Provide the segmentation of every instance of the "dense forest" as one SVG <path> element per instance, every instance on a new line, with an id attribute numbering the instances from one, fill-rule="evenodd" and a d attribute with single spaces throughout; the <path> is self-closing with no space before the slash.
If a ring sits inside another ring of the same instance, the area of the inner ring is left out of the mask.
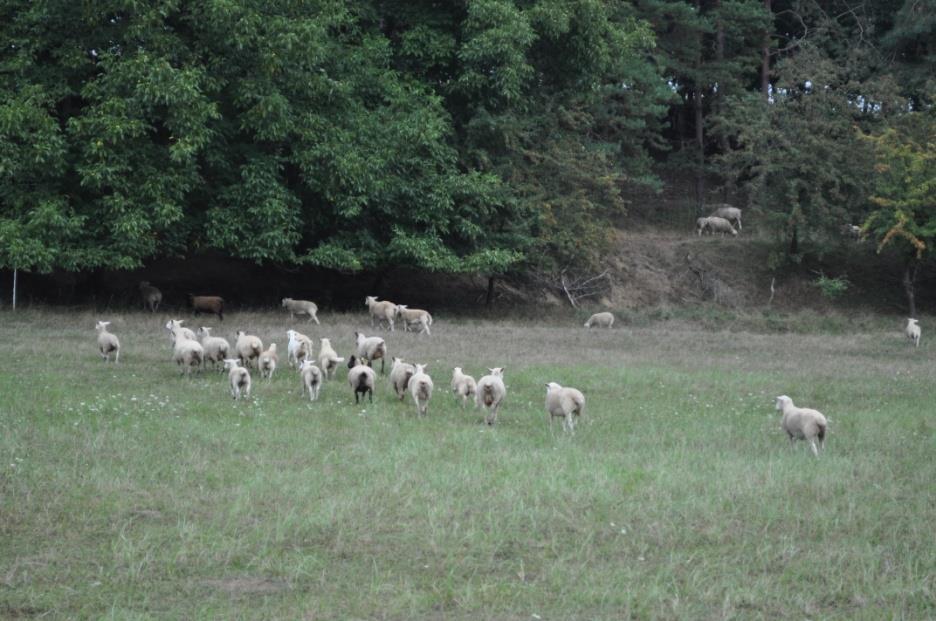
<path id="1" fill-rule="evenodd" d="M 658 191 L 667 173 L 691 178 L 699 214 L 713 191 L 732 192 L 777 234 L 778 247 L 790 259 L 809 251 L 803 231 L 834 233 L 851 222 L 881 251 L 902 253 L 908 295 L 919 267 L 933 261 L 936 232 L 936 4 L 933 0 L 305 0 L 100 0 L 0 0 L 0 268 L 25 271 L 133 269 L 159 257 L 189 258 L 208 251 L 265 264 L 371 272 L 398 266 L 492 275 L 533 268 L 546 271 L 592 263 L 609 241 L 609 225 L 627 211 L 629 190 Z"/>

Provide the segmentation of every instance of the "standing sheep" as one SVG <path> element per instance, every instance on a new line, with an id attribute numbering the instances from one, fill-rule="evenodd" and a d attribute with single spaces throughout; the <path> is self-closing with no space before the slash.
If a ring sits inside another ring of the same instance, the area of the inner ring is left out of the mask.
<path id="1" fill-rule="evenodd" d="M 366 359 L 368 365 L 372 367 L 374 360 L 381 359 L 381 375 L 384 374 L 385 359 L 387 354 L 386 344 L 383 338 L 377 337 L 367 337 L 361 333 L 355 332 L 357 348 L 357 357 Z"/>
<path id="2" fill-rule="evenodd" d="M 427 414 L 429 401 L 431 398 L 433 390 L 433 383 L 429 375 L 425 371 L 427 365 L 421 364 L 415 365 L 415 372 L 410 379 L 409 385 L 412 396 L 416 405 L 418 415 L 422 416 Z"/>
<path id="3" fill-rule="evenodd" d="M 742 231 L 741 218 L 741 209 L 732 206 L 728 204 L 720 204 L 712 206 L 717 208 L 710 215 L 710 217 L 716 217 L 724 219 L 736 227 L 738 231 Z"/>
<path id="4" fill-rule="evenodd" d="M 392 387 L 396 395 L 401 402 L 404 399 L 410 380 L 417 370 L 414 365 L 404 362 L 402 358 L 394 357 L 392 361 L 391 369 L 389 379 Z"/>
<path id="5" fill-rule="evenodd" d="M 158 307 L 162 300 L 162 294 L 160 290 L 146 281 L 141 281 L 139 284 L 139 288 L 143 303 L 144 309 L 148 309 L 154 313 L 157 311 Z"/>
<path id="6" fill-rule="evenodd" d="M 424 332 L 428 335 L 432 335 L 429 326 L 431 326 L 433 321 L 431 314 L 424 310 L 418 309 L 410 309 L 404 304 L 397 305 L 396 317 L 401 320 L 405 332 L 411 327 L 417 329 L 420 334 Z"/>
<path id="7" fill-rule="evenodd" d="M 317 367 L 313 361 L 309 359 L 304 359 L 299 370 L 303 387 L 307 390 L 311 401 L 317 401 L 323 381 L 323 372 Z"/>
<path id="8" fill-rule="evenodd" d="M 472 376 L 464 374 L 461 367 L 454 367 L 451 386 L 453 392 L 457 398 L 461 397 L 461 407 L 464 408 L 467 401 L 470 398 L 474 399 L 477 391 L 477 384 L 475 380 Z"/>
<path id="9" fill-rule="evenodd" d="M 120 345 L 118 337 L 107 330 L 107 326 L 112 323 L 108 321 L 97 321 L 95 327 L 97 333 L 97 343 L 100 355 L 107 363 L 112 352 L 115 354 L 115 364 L 119 363 L 119 355 Z"/>
<path id="10" fill-rule="evenodd" d="M 213 366 L 216 366 L 218 362 L 222 363 L 228 356 L 230 345 L 228 341 L 224 338 L 211 336 L 210 332 L 211 328 L 203 326 L 198 329 L 198 335 L 201 336 L 201 342 L 204 352 L 204 362 L 211 361 Z"/>
<path id="11" fill-rule="evenodd" d="M 487 410 L 485 420 L 488 425 L 494 425 L 496 422 L 499 408 L 506 394 L 506 389 L 503 379 L 504 368 L 489 368 L 490 374 L 482 377 L 477 383 L 476 402 L 476 406 L 483 406 Z"/>
<path id="12" fill-rule="evenodd" d="M 349 370 L 347 378 L 350 386 L 354 392 L 355 400 L 355 404 L 359 403 L 359 397 L 365 393 L 369 395 L 370 402 L 373 403 L 373 392 L 376 381 L 376 375 L 372 368 L 366 365 L 363 359 L 352 355 L 349 360 L 348 364 Z"/>
<path id="13" fill-rule="evenodd" d="M 797 439 L 806 440 L 810 445 L 813 453 L 816 457 L 823 447 L 828 425 L 827 421 L 823 414 L 813 409 L 796 407 L 789 396 L 783 395 L 776 398 L 775 410 L 782 411 L 781 428 L 788 434 L 792 447 Z"/>
<path id="14" fill-rule="evenodd" d="M 601 313 L 596 313 L 590 316 L 588 320 L 585 322 L 584 327 L 589 328 L 594 326 L 598 327 L 602 327 L 610 329 L 613 325 L 614 321 L 614 317 L 612 313 L 608 312 L 599 312 Z"/>
<path id="15" fill-rule="evenodd" d="M 276 368 L 278 357 L 276 351 L 277 347 L 275 343 L 271 343 L 268 349 L 260 354 L 258 361 L 258 368 L 260 372 L 261 379 L 266 377 L 268 381 L 272 379 L 273 374 Z"/>
<path id="16" fill-rule="evenodd" d="M 919 346 L 921 337 L 921 328 L 918 323 L 918 320 L 913 318 L 908 318 L 905 333 L 908 339 L 917 347 Z"/>
<path id="17" fill-rule="evenodd" d="M 387 322 L 389 326 L 390 332 L 394 331 L 394 319 L 397 313 L 397 309 L 396 305 L 388 301 L 377 301 L 376 296 L 367 296 L 364 304 L 368 307 L 372 322 L 372 326 L 382 326 L 383 322 Z"/>
<path id="18" fill-rule="evenodd" d="M 261 340 L 257 337 L 252 335 L 248 335 L 242 330 L 236 332 L 235 350 L 243 365 L 248 368 L 251 366 L 251 361 L 258 359 L 263 351 L 263 345 Z"/>
<path id="19" fill-rule="evenodd" d="M 240 398 L 249 398 L 251 389 L 251 379 L 249 371 L 240 365 L 240 359 L 224 359 L 224 369 L 229 371 L 230 391 L 233 399 L 236 400 Z"/>
<path id="20" fill-rule="evenodd" d="M 579 390 L 562 386 L 554 382 L 546 383 L 546 397 L 545 404 L 551 428 L 554 416 L 563 418 L 563 428 L 574 435 L 574 416 L 580 416 L 584 413 L 585 403 L 584 395 Z"/>
<path id="21" fill-rule="evenodd" d="M 706 218 L 701 218 L 697 220 L 698 231 L 699 235 L 706 231 L 712 234 L 719 233 L 723 235 L 731 234 L 733 236 L 737 236 L 738 232 L 733 228 L 729 221 L 723 218 L 710 216 Z"/>
<path id="22" fill-rule="evenodd" d="M 346 359 L 339 357 L 333 348 L 330 343 L 330 339 L 326 338 L 322 338 L 320 342 L 320 350 L 318 358 L 320 367 L 324 374 L 326 380 L 331 376 L 332 378 L 336 374 L 338 365 Z"/>
<path id="23" fill-rule="evenodd" d="M 316 304 L 310 301 L 302 300 L 295 300 L 291 298 L 282 298 L 282 307 L 287 309 L 290 312 L 291 318 L 295 318 L 295 315 L 300 315 L 304 314 L 308 315 L 310 321 L 314 320 L 317 325 L 320 323 L 317 317 L 317 312 L 318 308 Z"/>
<path id="24" fill-rule="evenodd" d="M 224 299 L 218 296 L 197 296 L 189 294 L 190 303 L 196 316 L 203 312 L 217 315 L 220 321 L 223 321 L 223 317 Z"/>

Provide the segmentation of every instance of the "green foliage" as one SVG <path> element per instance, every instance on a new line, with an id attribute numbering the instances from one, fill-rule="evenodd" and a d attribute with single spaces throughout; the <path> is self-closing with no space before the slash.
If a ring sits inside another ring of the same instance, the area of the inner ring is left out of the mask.
<path id="1" fill-rule="evenodd" d="M 813 284 L 820 290 L 825 297 L 831 300 L 839 298 L 846 292 L 850 285 L 849 281 L 844 276 L 836 277 L 829 277 L 821 272 Z"/>

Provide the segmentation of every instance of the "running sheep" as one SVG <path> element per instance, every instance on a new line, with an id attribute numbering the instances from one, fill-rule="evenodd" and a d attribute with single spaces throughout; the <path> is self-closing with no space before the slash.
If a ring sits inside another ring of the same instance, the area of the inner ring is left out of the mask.
<path id="1" fill-rule="evenodd" d="M 373 401 L 373 393 L 376 381 L 376 375 L 372 368 L 366 365 L 364 359 L 352 355 L 348 362 L 349 371 L 347 376 L 348 382 L 354 393 L 355 399 L 355 404 L 359 403 L 359 397 L 368 393 L 371 404 Z"/>
<path id="2" fill-rule="evenodd" d="M 171 345 L 174 347 L 178 333 L 180 334 L 185 338 L 189 340 L 196 340 L 196 336 L 194 332 L 188 328 L 182 326 L 183 321 L 185 320 L 171 319 L 165 324 L 165 328 L 169 331 L 169 337 Z"/>
<path id="3" fill-rule="evenodd" d="M 494 425 L 496 422 L 499 408 L 506 394 L 506 388 L 503 380 L 504 368 L 489 368 L 490 374 L 482 377 L 477 383 L 477 390 L 475 398 L 476 402 L 476 406 L 482 406 L 486 409 L 485 422 L 489 425 Z"/>
<path id="4" fill-rule="evenodd" d="M 378 301 L 376 296 L 366 296 L 365 303 L 369 310 L 373 327 L 382 326 L 385 321 L 389 325 L 390 332 L 394 331 L 394 319 L 397 313 L 397 309 L 396 305 L 388 301 Z"/>
<path id="5" fill-rule="evenodd" d="M 344 358 L 338 356 L 336 351 L 332 347 L 328 338 L 322 338 L 320 342 L 320 350 L 318 358 L 320 368 L 324 374 L 324 379 L 328 379 L 335 376 L 339 363 L 344 362 Z"/>
<path id="6" fill-rule="evenodd" d="M 410 379 L 409 384 L 410 391 L 416 405 L 418 415 L 423 416 L 427 414 L 429 401 L 431 398 L 433 390 L 433 383 L 430 376 L 425 371 L 427 365 L 421 364 L 415 365 L 415 372 Z"/>
<path id="7" fill-rule="evenodd" d="M 304 391 L 308 391 L 309 396 L 311 401 L 317 401 L 323 381 L 323 372 L 317 367 L 313 361 L 309 359 L 304 359 L 299 370 Z"/>
<path id="8" fill-rule="evenodd" d="M 470 375 L 464 374 L 461 367 L 454 367 L 451 385 L 452 391 L 456 397 L 461 399 L 461 407 L 464 408 L 469 398 L 475 399 L 477 388 L 477 384 L 474 378 Z"/>
<path id="9" fill-rule="evenodd" d="M 291 319 L 295 319 L 295 315 L 300 315 L 304 314 L 308 315 L 309 321 L 313 321 L 318 325 L 320 323 L 317 317 L 318 306 L 313 302 L 304 300 L 295 300 L 291 298 L 282 298 L 282 307 L 287 309 L 290 313 Z"/>
<path id="10" fill-rule="evenodd" d="M 414 365 L 404 362 L 402 358 L 394 357 L 392 361 L 391 369 L 389 379 L 394 392 L 401 402 L 404 398 L 411 378 L 415 373 L 416 369 Z"/>
<path id="11" fill-rule="evenodd" d="M 823 414 L 816 410 L 807 408 L 800 408 L 794 405 L 792 399 L 785 394 L 776 398 L 775 409 L 782 412 L 781 428 L 787 433 L 792 447 L 798 439 L 805 440 L 810 444 L 813 454 L 818 457 L 819 450 L 823 448 L 828 425 L 827 420 Z"/>
<path id="12" fill-rule="evenodd" d="M 201 368 L 204 361 L 204 350 L 201 344 L 193 338 L 188 338 L 184 331 L 187 330 L 178 326 L 173 330 L 173 360 L 181 367 L 180 374 L 190 375 L 193 368 Z"/>
<path id="13" fill-rule="evenodd" d="M 277 364 L 278 358 L 276 351 L 277 348 L 276 343 L 271 343 L 268 349 L 260 354 L 258 361 L 258 367 L 261 379 L 265 377 L 268 381 L 271 380 Z"/>
<path id="14" fill-rule="evenodd" d="M 921 337 L 921 329 L 917 319 L 912 318 L 908 318 L 905 333 L 908 339 L 917 347 L 919 346 Z"/>
<path id="15" fill-rule="evenodd" d="M 215 337 L 210 335 L 211 327 L 201 326 L 197 333 L 201 338 L 201 344 L 204 351 L 204 362 L 212 361 L 213 367 L 222 362 L 228 357 L 230 346 L 228 341 L 222 337 Z"/>
<path id="16" fill-rule="evenodd" d="M 405 332 L 411 327 L 417 330 L 420 334 L 424 332 L 428 335 L 431 335 L 430 327 L 433 321 L 431 314 L 424 310 L 418 309 L 410 309 L 405 305 L 401 304 L 396 306 L 396 317 L 402 320 L 402 324 Z"/>
<path id="17" fill-rule="evenodd" d="M 248 370 L 240 365 L 240 360 L 235 358 L 233 359 L 224 359 L 224 369 L 229 371 L 230 391 L 233 399 L 236 400 L 240 398 L 244 399 L 249 398 L 251 389 L 251 378 Z"/>
<path id="18" fill-rule="evenodd" d="M 110 354 L 114 352 L 116 365 L 119 361 L 119 355 L 120 345 L 118 337 L 114 334 L 109 332 L 107 328 L 112 322 L 106 321 L 97 321 L 95 327 L 97 333 L 97 341 L 99 352 L 104 361 L 108 363 Z"/>
<path id="19" fill-rule="evenodd" d="M 551 429 L 554 417 L 563 417 L 563 428 L 574 435 L 575 416 L 580 416 L 584 413 L 585 403 L 585 396 L 576 388 L 564 387 L 554 382 L 546 383 L 546 396 L 545 405 Z"/>
<path id="20" fill-rule="evenodd" d="M 312 357 L 313 347 L 313 342 L 311 338 L 294 330 L 288 330 L 286 333 L 288 338 L 287 351 L 287 360 L 290 367 L 298 367 L 305 358 Z"/>
<path id="21" fill-rule="evenodd" d="M 355 332 L 358 358 L 362 358 L 366 359 L 368 365 L 372 367 L 374 360 L 381 359 L 381 375 L 384 374 L 385 359 L 387 354 L 386 344 L 383 338 L 377 337 L 367 337 L 359 332 Z"/>
<path id="22" fill-rule="evenodd" d="M 251 361 L 257 360 L 264 351 L 262 341 L 256 336 L 246 334 L 243 330 L 236 332 L 235 351 L 244 366 L 248 368 L 251 366 Z"/>

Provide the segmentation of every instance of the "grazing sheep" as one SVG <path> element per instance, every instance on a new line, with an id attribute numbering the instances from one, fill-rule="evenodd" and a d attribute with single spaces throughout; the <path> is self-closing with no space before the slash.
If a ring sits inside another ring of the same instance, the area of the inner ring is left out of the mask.
<path id="1" fill-rule="evenodd" d="M 347 376 L 349 384 L 354 392 L 356 405 L 359 401 L 359 396 L 368 393 L 371 404 L 373 401 L 373 392 L 376 381 L 376 375 L 372 368 L 366 365 L 364 359 L 352 355 L 348 362 L 349 371 Z"/>
<path id="2" fill-rule="evenodd" d="M 171 345 L 174 346 L 178 334 L 180 334 L 189 340 L 196 340 L 196 336 L 194 332 L 188 328 L 182 326 L 183 320 L 171 319 L 165 324 L 165 328 L 169 331 L 169 337 Z"/>
<path id="3" fill-rule="evenodd" d="M 408 328 L 415 327 L 420 334 L 424 332 L 428 335 L 432 335 L 429 328 L 432 324 L 433 320 L 431 314 L 424 310 L 418 309 L 410 309 L 405 305 L 401 304 L 397 306 L 396 317 L 402 320 L 404 331 L 408 331 Z"/>
<path id="4" fill-rule="evenodd" d="M 294 330 L 288 330 L 286 334 L 288 338 L 287 353 L 287 357 L 289 366 L 299 366 L 304 358 L 312 356 L 313 346 L 313 342 L 311 338 Z"/>
<path id="5" fill-rule="evenodd" d="M 590 316 L 588 320 L 585 322 L 584 327 L 589 328 L 593 326 L 606 328 L 610 329 L 613 325 L 614 321 L 614 317 L 612 313 L 608 312 L 599 312 L 601 313 L 596 313 Z"/>
<path id="6" fill-rule="evenodd" d="M 258 359 L 264 350 L 262 342 L 258 337 L 246 334 L 247 333 L 241 330 L 236 333 L 235 351 L 244 366 L 249 368 L 251 361 Z"/>
<path id="7" fill-rule="evenodd" d="M 376 327 L 379 325 L 382 327 L 384 321 L 388 323 L 390 331 L 394 331 L 394 321 L 397 311 L 396 305 L 388 301 L 377 301 L 376 296 L 367 296 L 364 303 L 368 307 L 372 322 L 372 326 Z"/>
<path id="8" fill-rule="evenodd" d="M 193 367 L 201 367 L 204 360 L 204 350 L 201 344 L 196 340 L 187 338 L 184 334 L 182 328 L 178 328 L 174 331 L 175 336 L 173 350 L 173 358 L 177 365 L 181 366 L 180 374 L 184 374 L 189 375 Z"/>
<path id="9" fill-rule="evenodd" d="M 494 425 L 497 420 L 498 411 L 502 401 L 506 395 L 506 388 L 503 381 L 504 368 L 489 368 L 490 374 L 482 377 L 477 383 L 476 402 L 476 406 L 483 405 L 486 410 L 485 422 L 489 425 Z"/>
<path id="10" fill-rule="evenodd" d="M 230 345 L 228 341 L 221 337 L 214 337 L 210 335 L 211 327 L 201 326 L 197 333 L 201 338 L 201 342 L 204 352 L 204 362 L 211 361 L 214 367 L 220 362 L 222 363 L 227 357 L 230 349 Z"/>
<path id="11" fill-rule="evenodd" d="M 332 347 L 328 338 L 322 338 L 320 342 L 320 350 L 318 358 L 320 367 L 324 374 L 326 381 L 330 376 L 333 377 L 336 373 L 338 365 L 346 359 L 339 357 L 336 352 Z"/>
<path id="12" fill-rule="evenodd" d="M 476 397 L 477 383 L 473 377 L 463 373 L 461 367 L 454 367 L 451 385 L 452 390 L 456 397 L 461 397 L 461 407 L 464 408 L 468 399 Z"/>
<path id="13" fill-rule="evenodd" d="M 733 236 L 737 236 L 738 232 L 732 226 L 729 221 L 723 218 L 711 216 L 707 218 L 701 218 L 697 220 L 698 232 L 700 236 L 705 230 L 712 234 L 719 233 L 723 235 L 731 234 Z"/>
<path id="14" fill-rule="evenodd" d="M 304 390 L 307 390 L 311 401 L 317 401 L 323 381 L 323 372 L 317 367 L 313 361 L 309 359 L 304 359 L 299 370 Z"/>
<path id="15" fill-rule="evenodd" d="M 742 231 L 741 218 L 741 209 L 732 206 L 728 204 L 722 204 L 718 205 L 713 205 L 713 207 L 718 207 L 710 215 L 710 217 L 716 217 L 724 219 L 734 226 L 736 226 L 738 231 Z"/>
<path id="16" fill-rule="evenodd" d="M 415 373 L 416 369 L 414 365 L 404 362 L 402 358 L 394 357 L 392 361 L 391 369 L 389 379 L 395 393 L 398 398 L 402 401 L 405 397 L 406 392 L 411 378 Z"/>
<path id="17" fill-rule="evenodd" d="M 258 368 L 260 372 L 261 379 L 265 377 L 269 380 L 271 380 L 277 364 L 278 358 L 276 351 L 277 347 L 275 343 L 271 343 L 268 349 L 260 354 L 258 361 Z"/>
<path id="18" fill-rule="evenodd" d="M 148 309 L 154 313 L 157 311 L 158 307 L 162 300 L 162 294 L 160 290 L 146 281 L 141 281 L 139 284 L 139 288 L 143 303 L 144 309 Z"/>
<path id="19" fill-rule="evenodd" d="M 819 451 L 823 447 L 828 425 L 827 421 L 823 414 L 813 409 L 795 407 L 790 397 L 783 395 L 776 398 L 775 408 L 783 414 L 781 424 L 782 429 L 786 432 L 790 439 L 792 447 L 797 439 L 802 439 L 808 441 L 814 455 L 818 457 Z"/>
<path id="20" fill-rule="evenodd" d="M 251 377 L 248 370 L 240 365 L 240 359 L 224 359 L 224 369 L 229 371 L 230 389 L 232 397 L 235 401 L 239 398 L 249 398 L 251 389 Z"/>
<path id="21" fill-rule="evenodd" d="M 425 371 L 427 365 L 421 364 L 415 365 L 415 372 L 410 379 L 409 384 L 410 391 L 416 405 L 418 415 L 426 415 L 428 410 L 428 404 L 433 392 L 433 383 L 429 375 Z"/>
<path id="22" fill-rule="evenodd" d="M 119 362 L 119 354 L 120 346 L 118 337 L 107 330 L 107 326 L 112 323 L 108 321 L 97 321 L 95 328 L 98 334 L 97 341 L 99 352 L 105 362 L 109 362 L 109 357 L 112 352 L 115 354 L 115 364 Z"/>
<path id="23" fill-rule="evenodd" d="M 564 429 L 574 434 L 574 416 L 580 416 L 584 413 L 585 403 L 584 395 L 579 390 L 562 386 L 554 382 L 546 383 L 546 397 L 545 404 L 551 427 L 554 417 L 562 417 Z"/>
<path id="24" fill-rule="evenodd" d="M 309 321 L 315 321 L 316 324 L 320 324 L 317 315 L 318 308 L 316 304 L 310 301 L 302 300 L 295 300 L 291 298 L 282 298 L 282 306 L 290 312 L 291 318 L 295 318 L 295 315 L 300 315 L 305 314 L 309 316 Z"/>
<path id="25" fill-rule="evenodd" d="M 190 303 L 197 317 L 201 312 L 217 315 L 220 321 L 223 321 L 223 313 L 224 303 L 223 298 L 216 296 L 196 296 L 189 294 Z"/>
<path id="26" fill-rule="evenodd" d="M 360 333 L 354 332 L 357 345 L 357 357 L 366 359 L 368 365 L 371 366 L 375 360 L 381 359 L 381 375 L 384 375 L 384 370 L 385 358 L 387 354 L 386 344 L 383 338 L 377 337 L 367 337 Z"/>
<path id="27" fill-rule="evenodd" d="M 921 337 L 921 329 L 917 319 L 912 318 L 908 318 L 905 333 L 909 340 L 917 347 L 919 346 Z"/>

